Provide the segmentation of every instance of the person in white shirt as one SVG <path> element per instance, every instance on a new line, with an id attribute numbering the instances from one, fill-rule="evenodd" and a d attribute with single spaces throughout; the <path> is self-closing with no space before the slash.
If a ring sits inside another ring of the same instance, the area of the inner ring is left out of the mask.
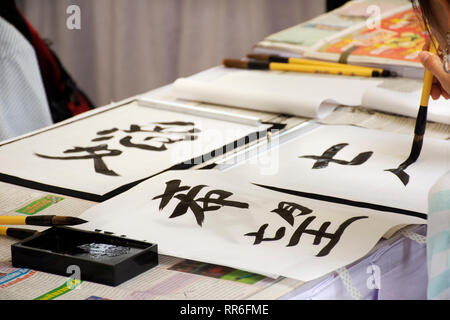
<path id="1" fill-rule="evenodd" d="M 52 120 L 35 52 L 31 45 L 18 30 L 4 19 L 0 17 L 0 141 L 30 132 L 52 124 Z"/>

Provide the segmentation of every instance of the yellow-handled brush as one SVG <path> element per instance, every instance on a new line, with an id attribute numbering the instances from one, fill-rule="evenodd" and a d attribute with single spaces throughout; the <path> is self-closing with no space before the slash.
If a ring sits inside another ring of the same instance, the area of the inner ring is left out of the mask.
<path id="1" fill-rule="evenodd" d="M 426 127 L 428 106 L 433 82 L 433 74 L 426 69 L 425 71 L 422 92 L 420 103 L 420 107 L 418 113 L 415 126 L 413 143 L 412 145 L 411 152 L 407 160 L 398 167 L 403 170 L 413 163 L 417 160 L 420 154 L 422 148 L 425 131 Z M 436 54 L 437 50 L 434 44 L 435 42 L 431 40 L 429 52 Z"/>

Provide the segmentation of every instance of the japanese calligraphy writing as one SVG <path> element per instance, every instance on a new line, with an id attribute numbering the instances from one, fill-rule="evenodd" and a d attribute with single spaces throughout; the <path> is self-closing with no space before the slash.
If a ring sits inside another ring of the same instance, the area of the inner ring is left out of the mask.
<path id="1" fill-rule="evenodd" d="M 198 185 L 193 187 L 189 186 L 181 186 L 181 180 L 172 180 L 167 182 L 164 193 L 153 198 L 152 200 L 161 199 L 159 207 L 160 211 L 164 209 L 170 201 L 174 198 L 179 200 L 179 202 L 173 211 L 169 218 L 174 218 L 186 214 L 190 208 L 194 215 L 198 225 L 202 226 L 205 217 L 204 214 L 205 212 L 218 210 L 225 206 L 243 209 L 248 209 L 249 207 L 248 203 L 226 200 L 234 194 L 227 191 L 217 189 L 207 192 L 205 196 L 203 197 L 196 198 L 200 192 L 207 186 L 205 185 Z M 188 191 L 185 193 L 181 192 Z"/>
<path id="2" fill-rule="evenodd" d="M 300 212 L 297 216 L 304 215 L 311 213 L 312 211 L 311 209 L 307 208 L 295 203 L 289 202 L 280 202 L 277 208 L 271 211 L 276 213 L 285 220 L 292 226 L 294 225 L 294 217 L 293 213 L 297 210 L 301 211 Z"/>
<path id="3" fill-rule="evenodd" d="M 88 154 L 86 155 L 77 156 L 59 157 L 49 156 L 40 154 L 36 154 L 37 156 L 48 159 L 69 160 L 73 160 L 90 159 L 94 160 L 94 168 L 96 172 L 106 175 L 113 176 L 118 176 L 118 174 L 112 170 L 107 167 L 103 159 L 104 157 L 119 156 L 123 151 L 112 149 L 108 149 L 108 145 L 103 144 L 98 146 L 90 147 L 75 147 L 72 149 L 65 150 L 64 153 L 80 153 L 84 152 Z M 106 151 L 108 152 L 101 152 Z"/>
<path id="4" fill-rule="evenodd" d="M 122 132 L 128 135 L 119 139 L 119 144 L 126 148 L 134 148 L 146 151 L 166 151 L 168 145 L 183 141 L 195 141 L 198 137 L 194 134 L 200 132 L 193 122 L 173 121 L 175 122 L 157 122 L 146 125 L 147 129 L 145 129 L 141 126 L 136 124 L 131 124 L 129 129 L 121 130 L 117 128 L 102 130 L 97 132 L 97 137 L 93 138 L 90 142 L 100 142 L 109 141 L 114 138 L 116 133 Z M 101 144 L 99 145 L 83 147 L 77 146 L 66 150 L 62 153 L 80 154 L 76 156 L 52 156 L 39 153 L 35 153 L 36 156 L 47 159 L 60 160 L 81 160 L 92 159 L 94 162 L 94 169 L 96 173 L 111 176 L 120 176 L 113 170 L 109 169 L 103 158 L 107 157 L 120 156 L 123 152 L 122 150 L 109 148 L 108 144 Z M 135 134 L 144 132 L 145 136 L 140 138 L 141 142 L 133 141 L 134 137 L 129 134 Z"/>
<path id="5" fill-rule="evenodd" d="M 327 168 L 330 162 L 342 165 L 346 165 L 353 166 L 360 165 L 366 162 L 371 157 L 373 153 L 372 151 L 364 152 L 359 154 L 350 161 L 335 159 L 334 157 L 337 153 L 348 145 L 347 143 L 341 143 L 333 146 L 328 149 L 320 156 L 311 155 L 301 156 L 298 158 L 303 158 L 316 160 L 312 168 L 313 169 L 322 169 Z M 410 166 L 413 162 L 404 162 L 398 167 L 394 169 L 387 169 L 383 171 L 391 172 L 397 176 L 405 186 L 408 184 L 410 177 L 404 170 Z"/>
<path id="6" fill-rule="evenodd" d="M 330 240 L 319 252 L 316 256 L 321 257 L 327 256 L 335 246 L 336 246 L 347 227 L 348 227 L 355 221 L 368 218 L 368 216 L 361 216 L 349 218 L 340 225 L 334 233 L 326 232 L 331 224 L 329 221 L 323 222 L 318 230 L 307 227 L 318 217 L 314 216 L 308 216 L 295 230 L 286 246 L 290 247 L 298 245 L 303 234 L 314 235 L 313 245 L 320 245 L 323 238 Z M 294 203 L 284 202 L 280 202 L 277 209 L 270 211 L 276 213 L 285 220 L 292 226 L 294 226 L 294 212 L 299 211 L 301 212 L 295 217 L 308 215 L 314 212 L 310 209 Z M 277 241 L 282 239 L 285 235 L 286 231 L 286 227 L 279 227 L 273 238 L 265 237 L 265 232 L 269 225 L 270 224 L 263 224 L 257 232 L 246 233 L 244 236 L 255 237 L 253 245 L 261 244 L 264 241 Z"/>
<path id="7" fill-rule="evenodd" d="M 288 247 L 297 245 L 300 241 L 300 237 L 304 234 L 309 234 L 315 236 L 314 240 L 313 245 L 320 245 L 322 238 L 326 238 L 330 240 L 326 246 L 322 248 L 322 250 L 315 256 L 322 257 L 328 255 L 332 249 L 336 246 L 345 230 L 349 225 L 358 220 L 368 218 L 368 216 L 361 216 L 355 217 L 348 219 L 342 223 L 334 233 L 328 233 L 326 232 L 331 223 L 332 222 L 324 222 L 318 230 L 311 229 L 307 229 L 309 224 L 317 218 L 315 216 L 306 218 L 300 226 L 296 230 L 292 236 L 289 242 Z"/>
<path id="8" fill-rule="evenodd" d="M 348 145 L 347 143 L 343 143 L 332 146 L 328 149 L 320 156 L 309 155 L 303 156 L 298 157 L 303 158 L 312 159 L 316 160 L 312 168 L 315 169 L 322 169 L 327 167 L 330 162 L 336 163 L 342 165 L 349 165 L 353 166 L 356 165 L 360 165 L 364 163 L 372 156 L 373 152 L 370 151 L 361 153 L 354 158 L 350 161 L 341 160 L 333 158 L 337 153 Z"/>

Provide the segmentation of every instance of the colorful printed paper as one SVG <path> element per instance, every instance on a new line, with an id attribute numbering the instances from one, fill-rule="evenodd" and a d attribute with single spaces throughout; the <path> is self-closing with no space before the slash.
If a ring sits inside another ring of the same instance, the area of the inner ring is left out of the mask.
<path id="1" fill-rule="evenodd" d="M 351 55 L 381 58 L 411 62 L 419 62 L 418 55 L 426 41 L 427 35 L 423 28 L 416 12 L 412 9 L 410 9 L 381 20 L 380 28 L 374 28 L 370 29 L 366 27 L 359 31 L 329 42 L 318 50 L 318 52 L 342 54 L 354 47 L 358 47 L 351 51 Z"/>

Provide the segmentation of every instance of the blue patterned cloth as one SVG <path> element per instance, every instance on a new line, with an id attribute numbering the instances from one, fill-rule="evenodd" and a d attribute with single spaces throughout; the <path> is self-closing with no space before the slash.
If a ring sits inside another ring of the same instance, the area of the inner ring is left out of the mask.
<path id="1" fill-rule="evenodd" d="M 35 52 L 31 45 L 16 28 L 0 17 L 0 141 L 14 137 L 52 124 L 52 121 L 46 96 Z"/>
<path id="2" fill-rule="evenodd" d="M 428 285 L 428 299 L 440 299 L 450 300 L 450 172 L 449 172 L 437 182 L 430 191 L 429 196 L 428 224 L 427 239 L 427 256 L 428 276 L 429 280 Z"/>

